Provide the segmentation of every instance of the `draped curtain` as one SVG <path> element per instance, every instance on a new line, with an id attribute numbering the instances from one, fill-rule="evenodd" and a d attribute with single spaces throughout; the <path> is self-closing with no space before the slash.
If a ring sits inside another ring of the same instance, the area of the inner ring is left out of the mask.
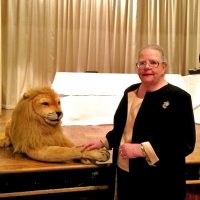
<path id="1" fill-rule="evenodd" d="M 169 65 L 168 73 L 178 73 L 183 75 L 187 74 L 189 68 L 199 67 L 198 59 L 200 48 L 200 0 L 87 0 L 1 0 L 1 26 L 0 26 L 2 38 L 0 56 L 0 68 L 1 82 L 0 87 L 3 108 L 13 108 L 24 91 L 31 87 L 42 85 L 51 84 L 56 72 L 61 71 L 74 72 L 97 71 L 103 73 L 135 73 L 135 62 L 137 58 L 137 51 L 144 45 L 148 43 L 154 43 L 159 44 L 164 48 L 167 61 Z"/>

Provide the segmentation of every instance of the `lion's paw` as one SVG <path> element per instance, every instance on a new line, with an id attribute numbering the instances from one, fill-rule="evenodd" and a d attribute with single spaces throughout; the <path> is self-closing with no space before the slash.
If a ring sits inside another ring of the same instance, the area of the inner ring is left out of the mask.
<path id="1" fill-rule="evenodd" d="M 101 149 L 99 150 L 102 156 L 100 160 L 97 161 L 104 162 L 106 161 L 109 160 L 110 156 L 110 154 L 108 150 L 104 149 Z"/>
<path id="2" fill-rule="evenodd" d="M 95 161 L 93 160 L 88 159 L 84 158 L 81 158 L 80 162 L 81 160 L 81 163 L 86 164 L 95 164 Z"/>
<path id="3" fill-rule="evenodd" d="M 84 152 L 85 156 L 84 154 L 84 158 L 88 158 L 88 159 L 97 161 L 102 162 L 106 162 L 108 159 L 109 161 L 110 155 L 109 151 L 103 148 L 101 149 L 92 150 Z"/>
<path id="4" fill-rule="evenodd" d="M 10 144 L 10 139 L 6 137 L 7 138 L 0 139 L 0 148 L 8 147 L 12 144 Z"/>

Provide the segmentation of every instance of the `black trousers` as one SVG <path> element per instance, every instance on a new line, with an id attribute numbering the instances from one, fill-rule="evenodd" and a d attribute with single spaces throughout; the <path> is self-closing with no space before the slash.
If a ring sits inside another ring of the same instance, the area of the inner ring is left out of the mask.
<path id="1" fill-rule="evenodd" d="M 118 200 L 129 200 L 131 199 L 130 194 L 130 180 L 129 173 L 123 170 L 118 167 L 117 170 L 117 185 L 116 183 L 117 191 L 116 189 L 117 193 L 117 196 Z"/>
<path id="2" fill-rule="evenodd" d="M 137 177 L 132 176 L 130 173 L 123 170 L 118 167 L 117 170 L 117 181 L 116 188 L 118 200 L 147 200 L 151 199 L 158 200 L 185 200 L 185 194 L 184 190 L 179 190 L 179 188 L 175 188 L 171 186 L 171 183 L 163 183 L 163 180 L 159 182 L 156 181 L 152 178 L 146 180 L 140 181 L 141 180 Z"/>

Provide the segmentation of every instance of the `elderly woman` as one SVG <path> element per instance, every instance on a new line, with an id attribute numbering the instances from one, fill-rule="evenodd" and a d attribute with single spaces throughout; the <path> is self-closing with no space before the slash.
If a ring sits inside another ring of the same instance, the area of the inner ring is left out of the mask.
<path id="1" fill-rule="evenodd" d="M 140 50 L 138 56 L 138 61 L 136 65 L 138 74 L 141 82 L 130 86 L 126 89 L 114 116 L 114 125 L 112 130 L 107 133 L 106 137 L 99 141 L 84 145 L 84 149 L 89 149 L 100 148 L 104 146 L 109 149 L 113 148 L 113 162 L 117 168 L 117 194 L 118 200 L 144 200 L 148 199 L 161 200 L 185 200 L 186 191 L 185 168 L 185 157 L 191 153 L 194 149 L 196 137 L 195 136 L 195 125 L 191 97 L 186 91 L 169 83 L 165 79 L 165 73 L 167 69 L 167 64 L 164 59 L 163 49 L 157 45 L 148 45 Z"/>

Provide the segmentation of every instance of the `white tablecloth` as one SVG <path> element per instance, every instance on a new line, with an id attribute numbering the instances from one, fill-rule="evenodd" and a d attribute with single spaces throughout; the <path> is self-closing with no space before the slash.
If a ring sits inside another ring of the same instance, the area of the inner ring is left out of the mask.
<path id="1" fill-rule="evenodd" d="M 137 74 L 128 74 L 106 73 L 84 73 L 62 72 L 57 72 L 53 82 L 52 87 L 57 93 L 61 95 L 61 104 L 64 115 L 62 122 L 63 122 L 63 125 L 88 125 L 109 124 L 113 124 L 113 116 L 125 89 L 132 84 L 140 81 Z M 178 74 L 166 74 L 166 78 L 168 82 L 178 86 L 187 91 L 191 94 L 194 111 L 195 119 L 195 123 L 200 123 L 200 75 L 194 75 L 182 76 Z"/>

